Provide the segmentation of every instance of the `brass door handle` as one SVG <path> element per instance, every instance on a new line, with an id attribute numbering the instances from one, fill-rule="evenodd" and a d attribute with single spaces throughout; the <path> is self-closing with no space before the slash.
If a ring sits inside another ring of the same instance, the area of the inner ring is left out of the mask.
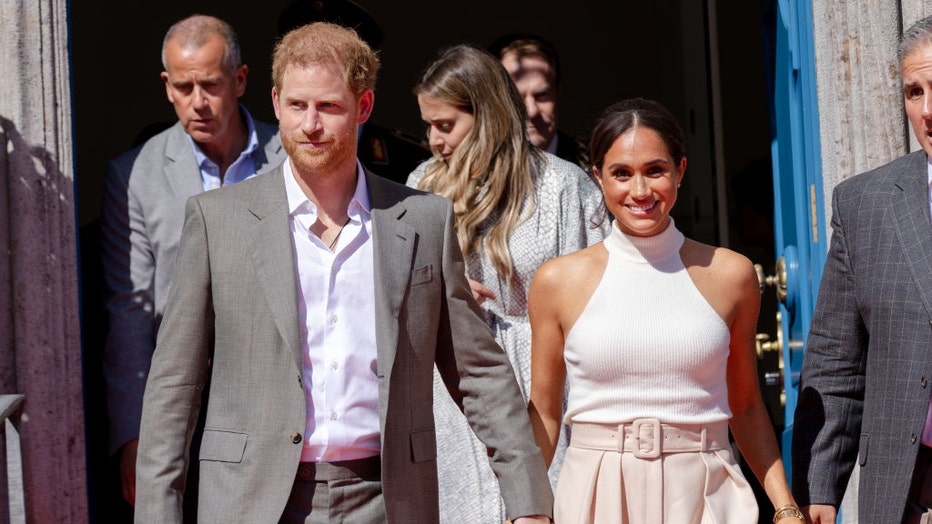
<path id="1" fill-rule="evenodd" d="M 759 282 L 761 294 L 769 286 L 774 287 L 778 300 L 785 305 L 787 296 L 787 283 L 788 279 L 785 258 L 780 256 L 775 263 L 775 270 L 773 275 L 765 275 L 762 264 L 754 264 L 755 271 Z"/>
<path id="2" fill-rule="evenodd" d="M 770 336 L 765 333 L 757 333 L 755 336 L 756 351 L 758 359 L 762 359 L 767 352 L 774 351 L 778 353 L 778 371 L 765 377 L 769 386 L 772 382 L 781 384 L 784 371 L 784 358 L 783 347 L 784 343 L 781 312 L 776 312 L 776 340 L 770 340 Z M 785 391 L 781 389 L 781 393 L 780 397 L 781 405 L 785 406 Z"/>
<path id="3" fill-rule="evenodd" d="M 759 359 L 764 357 L 765 353 L 772 351 L 781 351 L 782 349 L 781 345 L 782 337 L 778 335 L 778 340 L 771 341 L 769 335 L 765 333 L 757 333 L 755 337 L 756 347 L 756 352 Z"/>

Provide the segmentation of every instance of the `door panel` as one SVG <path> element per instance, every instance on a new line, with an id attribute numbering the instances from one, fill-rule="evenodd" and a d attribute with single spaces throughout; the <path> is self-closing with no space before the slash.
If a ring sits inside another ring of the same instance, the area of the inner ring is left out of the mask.
<path id="1" fill-rule="evenodd" d="M 791 472 L 790 447 L 804 344 L 813 310 L 826 251 L 825 227 L 818 218 L 823 216 L 823 204 L 818 126 L 818 114 L 812 28 L 812 8 L 809 0 L 777 0 L 775 13 L 772 111 L 773 135 L 772 146 L 773 178 L 775 209 L 775 248 L 779 259 L 773 281 L 781 285 L 778 324 L 783 364 L 783 383 L 785 391 L 785 427 L 782 440 L 783 458 L 789 476 Z"/>

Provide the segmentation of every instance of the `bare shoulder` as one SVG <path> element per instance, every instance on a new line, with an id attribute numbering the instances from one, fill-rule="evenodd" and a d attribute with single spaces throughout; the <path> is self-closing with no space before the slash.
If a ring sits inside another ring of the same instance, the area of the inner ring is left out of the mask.
<path id="1" fill-rule="evenodd" d="M 559 324 L 564 334 L 568 332 L 585 307 L 602 278 L 608 259 L 608 253 L 601 242 L 573 253 L 554 258 L 541 265 L 531 283 L 528 300 L 528 305 L 533 325 L 536 320 L 548 318 Z"/>
<path id="2" fill-rule="evenodd" d="M 759 284 L 752 262 L 745 256 L 729 249 L 701 243 L 687 238 L 680 251 L 682 261 L 697 288 L 715 310 L 729 323 L 737 308 L 759 299 Z"/>
<path id="3" fill-rule="evenodd" d="M 532 285 L 536 287 L 556 291 L 560 289 L 571 289 L 592 279 L 594 273 L 596 280 L 600 279 L 607 260 L 607 252 L 602 243 L 598 243 L 573 253 L 553 258 L 542 264 L 535 274 Z"/>
<path id="4" fill-rule="evenodd" d="M 742 281 L 749 278 L 756 280 L 753 264 L 746 256 L 727 248 L 709 245 L 686 238 L 680 252 L 682 261 L 689 271 L 695 269 L 710 273 L 710 278 L 721 278 L 734 282 L 733 278 Z"/>

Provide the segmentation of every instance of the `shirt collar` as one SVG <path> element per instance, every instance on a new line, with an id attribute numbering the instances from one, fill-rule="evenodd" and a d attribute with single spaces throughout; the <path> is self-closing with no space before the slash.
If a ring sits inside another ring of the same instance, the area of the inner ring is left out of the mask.
<path id="1" fill-rule="evenodd" d="M 309 200 L 297 182 L 289 159 L 283 163 L 283 169 L 285 181 L 285 187 L 288 204 L 289 215 L 294 215 L 303 206 L 307 206 L 316 216 L 317 206 Z M 357 177 L 356 189 L 347 209 L 347 215 L 351 218 L 363 215 L 368 216 L 371 209 L 366 180 L 362 166 L 357 159 L 356 165 Z"/>
<path id="2" fill-rule="evenodd" d="M 248 139 L 245 147 L 238 158 L 246 155 L 250 155 L 258 149 L 259 144 L 254 122 L 248 110 L 243 105 L 239 105 L 239 110 L 241 115 L 245 120 L 247 124 L 247 135 Z M 215 163 L 206 156 L 198 145 L 189 134 L 185 133 L 186 138 L 191 146 L 198 166 L 203 168 L 205 161 L 211 164 Z"/>

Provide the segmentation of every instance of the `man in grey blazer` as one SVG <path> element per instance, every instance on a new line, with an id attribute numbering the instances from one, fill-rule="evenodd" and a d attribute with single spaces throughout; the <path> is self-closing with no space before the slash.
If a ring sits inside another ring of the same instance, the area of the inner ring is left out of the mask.
<path id="1" fill-rule="evenodd" d="M 175 278 L 146 388 L 137 471 L 136 523 L 177 523 L 187 489 L 184 472 L 192 460 L 200 460 L 198 516 L 206 522 L 274 522 L 434 523 L 438 520 L 436 446 L 432 404 L 434 367 L 488 449 L 509 516 L 515 522 L 548 522 L 552 504 L 549 483 L 509 361 L 492 336 L 471 293 L 456 235 L 451 201 L 374 176 L 360 165 L 356 155 L 357 129 L 372 113 L 378 59 L 354 31 L 330 23 L 314 23 L 289 32 L 277 45 L 273 60 L 273 103 L 289 160 L 279 168 L 232 187 L 197 195 L 188 201 Z M 199 458 L 186 455 L 196 418 L 203 409 L 207 412 Z M 201 407 L 201 391 L 209 377 L 209 403 Z"/>
<path id="2" fill-rule="evenodd" d="M 932 380 L 932 224 L 930 220 L 932 167 L 932 20 L 926 17 L 902 35 L 898 56 L 901 70 L 906 113 L 922 150 L 902 157 L 886 165 L 843 182 L 834 189 L 832 226 L 834 230 L 808 339 L 794 424 L 793 457 L 793 490 L 812 524 L 833 523 L 856 459 L 861 467 L 858 495 L 858 520 L 870 524 L 930 522 L 932 511 L 932 416 L 929 385 Z"/>
<path id="3" fill-rule="evenodd" d="M 101 220 L 101 252 L 108 297 L 109 331 L 105 344 L 103 365 L 107 389 L 111 453 L 120 453 L 120 472 L 124 498 L 132 504 L 134 499 L 135 465 L 145 382 L 174 271 L 175 258 L 182 231 L 185 201 L 194 194 L 251 177 L 280 163 L 285 157 L 275 125 L 254 121 L 238 100 L 245 91 L 248 68 L 241 61 L 239 44 L 231 26 L 217 18 L 197 15 L 179 21 L 168 30 L 163 45 L 163 78 L 167 95 L 179 118 L 176 124 L 111 162 L 105 180 L 105 195 Z"/>

